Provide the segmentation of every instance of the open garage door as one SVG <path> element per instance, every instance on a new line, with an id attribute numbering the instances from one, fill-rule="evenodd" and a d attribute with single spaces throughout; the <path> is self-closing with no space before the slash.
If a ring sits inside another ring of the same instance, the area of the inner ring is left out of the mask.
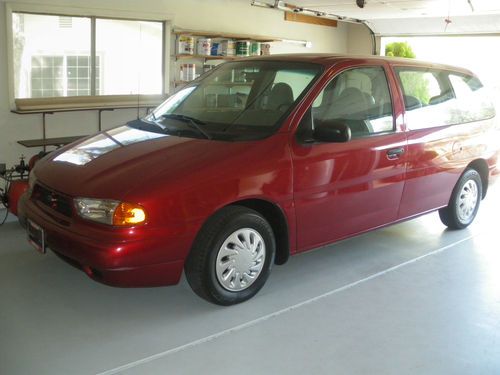
<path id="1" fill-rule="evenodd" d="M 368 24 L 376 34 L 381 36 L 414 35 L 459 35 L 482 34 L 496 34 L 500 33 L 500 15 L 478 15 L 472 14 L 468 16 L 447 16 L 427 18 L 426 17 L 414 18 L 381 19 L 371 20 Z M 500 0 L 497 5 L 500 9 Z"/>
<path id="2" fill-rule="evenodd" d="M 500 33 L 500 1 L 496 0 L 292 0 L 293 5 L 300 8 L 313 10 L 320 14 L 333 15 L 358 20 L 364 20 L 374 33 L 381 36 L 408 35 L 466 34 L 477 33 Z M 291 5 L 279 0 L 280 5 Z"/>

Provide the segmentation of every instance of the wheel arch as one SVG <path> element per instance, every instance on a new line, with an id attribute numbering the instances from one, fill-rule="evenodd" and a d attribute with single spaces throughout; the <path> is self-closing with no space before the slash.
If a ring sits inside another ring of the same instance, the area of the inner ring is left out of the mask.
<path id="1" fill-rule="evenodd" d="M 481 178 L 482 188 L 482 199 L 484 199 L 486 195 L 488 189 L 489 175 L 489 169 L 486 160 L 482 159 L 476 159 L 469 164 L 466 169 L 472 169 L 476 170 L 479 174 Z"/>
<path id="2" fill-rule="evenodd" d="M 269 223 L 274 232 L 276 241 L 276 249 L 275 264 L 280 265 L 286 263 L 290 256 L 290 250 L 289 227 L 285 214 L 281 207 L 274 203 L 263 199 L 253 198 L 233 202 L 225 206 L 225 207 L 233 205 L 243 206 L 254 210 L 261 214 Z"/>

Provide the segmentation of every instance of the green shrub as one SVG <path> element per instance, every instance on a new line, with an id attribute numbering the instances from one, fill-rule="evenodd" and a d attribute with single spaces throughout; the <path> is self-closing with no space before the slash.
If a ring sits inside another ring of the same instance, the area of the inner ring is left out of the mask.
<path id="1" fill-rule="evenodd" d="M 394 57 L 415 58 L 416 56 L 411 47 L 407 42 L 394 42 L 387 45 L 386 46 L 385 51 L 385 55 L 387 56 Z"/>

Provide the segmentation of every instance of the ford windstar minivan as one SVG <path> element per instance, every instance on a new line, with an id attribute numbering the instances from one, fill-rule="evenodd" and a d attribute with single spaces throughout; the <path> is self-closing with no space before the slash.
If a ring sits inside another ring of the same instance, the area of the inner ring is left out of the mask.
<path id="1" fill-rule="evenodd" d="M 445 226 L 455 229 L 465 228 L 473 221 L 492 181 L 498 176 L 499 143 L 494 110 L 489 97 L 478 78 L 468 70 L 404 59 L 331 55 L 275 55 L 224 63 L 178 91 L 144 118 L 86 138 L 58 150 L 41 160 L 30 174 L 29 189 L 20 202 L 20 212 L 31 242 L 42 254 L 48 248 L 99 282 L 122 287 L 144 287 L 177 284 L 183 271 L 191 287 L 200 296 L 216 304 L 229 305 L 250 299 L 262 288 L 274 264 L 284 264 L 289 256 L 436 210 Z"/>

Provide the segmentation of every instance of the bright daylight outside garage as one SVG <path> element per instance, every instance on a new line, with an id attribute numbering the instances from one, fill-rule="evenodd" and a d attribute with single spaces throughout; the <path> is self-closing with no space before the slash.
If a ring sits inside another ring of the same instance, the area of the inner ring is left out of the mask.
<path id="1" fill-rule="evenodd" d="M 500 374 L 500 289 L 498 235 L 500 124 L 495 109 L 500 107 L 500 79 L 496 54 L 500 46 L 500 3 L 492 0 L 331 0 L 254 1 L 250 0 L 122 1 L 0 0 L 0 374 L 282 374 Z"/>

